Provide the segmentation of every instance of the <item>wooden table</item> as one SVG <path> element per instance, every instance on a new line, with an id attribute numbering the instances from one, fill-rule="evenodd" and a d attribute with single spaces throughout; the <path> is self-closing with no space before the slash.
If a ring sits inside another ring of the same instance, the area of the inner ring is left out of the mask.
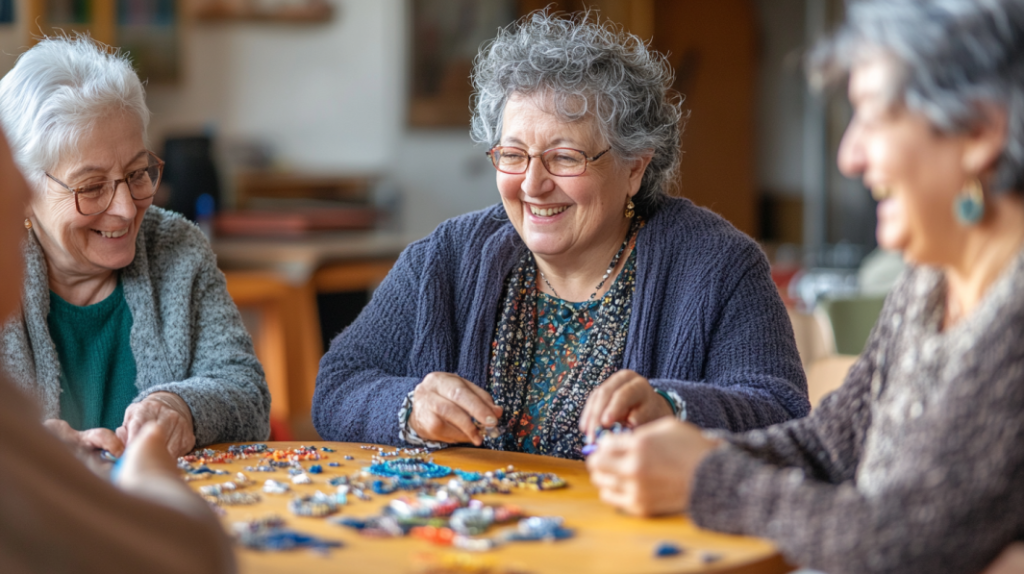
<path id="1" fill-rule="evenodd" d="M 225 523 L 277 514 L 285 518 L 288 526 L 298 531 L 344 542 L 345 546 L 322 556 L 307 550 L 271 553 L 240 549 L 238 555 L 241 572 L 248 574 L 336 572 L 450 572 L 595 573 L 634 573 L 703 572 L 757 574 L 777 574 L 791 570 L 769 542 L 700 530 L 683 516 L 643 519 L 626 516 L 601 503 L 582 462 L 532 455 L 468 448 L 452 448 L 434 453 L 435 463 L 470 471 L 486 471 L 513 465 L 520 471 L 555 472 L 569 483 L 566 489 L 548 491 L 519 490 L 510 495 L 489 495 L 478 497 L 486 502 L 515 504 L 530 516 L 562 516 L 577 535 L 572 539 L 555 542 L 516 542 L 486 553 L 469 553 L 408 537 L 383 539 L 365 538 L 355 531 L 329 523 L 329 519 L 292 516 L 286 505 L 295 493 L 335 492 L 327 483 L 332 476 L 352 474 L 369 465 L 375 451 L 363 450 L 357 443 L 305 442 L 337 449 L 320 462 L 325 473 L 311 476 L 312 485 L 292 485 L 292 494 L 276 495 L 261 493 L 263 482 L 269 478 L 290 482 L 286 471 L 244 473 L 256 483 L 242 491 L 259 492 L 263 501 L 255 505 L 226 507 Z M 397 494 L 361 501 L 352 496 L 337 516 L 367 517 L 379 513 L 388 500 L 402 495 Z M 682 545 L 686 552 L 679 557 L 653 558 L 654 547 L 664 540 Z M 252 458 L 225 465 L 210 465 L 236 473 L 256 463 Z M 189 483 L 195 488 L 225 481 L 231 477 L 219 476 Z M 720 553 L 722 559 L 708 566 L 700 561 L 702 552 Z M 295 448 L 299 442 L 268 443 L 273 448 Z M 329 462 L 339 462 L 341 467 L 329 467 Z M 351 461 L 344 460 L 344 454 L 356 457 Z M 307 468 L 317 462 L 301 462 Z"/>

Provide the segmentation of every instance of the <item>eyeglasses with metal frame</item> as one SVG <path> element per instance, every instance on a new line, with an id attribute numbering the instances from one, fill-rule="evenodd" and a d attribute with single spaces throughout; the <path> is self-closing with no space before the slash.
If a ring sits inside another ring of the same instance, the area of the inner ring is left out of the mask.
<path id="1" fill-rule="evenodd" d="M 137 201 L 149 199 L 155 195 L 161 180 L 165 162 L 152 152 L 147 150 L 148 158 L 148 165 L 144 168 L 134 170 L 125 174 L 123 178 L 90 183 L 74 188 L 61 181 L 48 173 L 44 172 L 47 177 L 74 195 L 77 211 L 84 216 L 92 216 L 104 213 L 112 203 L 118 186 L 123 182 L 127 185 L 131 198 Z"/>
<path id="2" fill-rule="evenodd" d="M 486 153 L 497 171 L 512 175 L 519 175 L 528 172 L 530 162 L 534 157 L 539 157 L 543 166 L 551 175 L 561 177 L 576 177 L 584 174 L 590 162 L 597 160 L 611 150 L 611 147 L 591 157 L 587 157 L 583 151 L 571 148 L 559 147 L 549 149 L 532 156 L 524 149 L 510 146 L 495 146 Z"/>

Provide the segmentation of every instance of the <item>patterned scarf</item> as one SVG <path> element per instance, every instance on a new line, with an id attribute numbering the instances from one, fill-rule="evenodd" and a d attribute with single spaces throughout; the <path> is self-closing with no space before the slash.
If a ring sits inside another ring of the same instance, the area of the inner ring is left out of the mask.
<path id="1" fill-rule="evenodd" d="M 578 429 L 578 420 L 590 392 L 620 368 L 627 334 L 635 281 L 635 273 L 621 273 L 611 288 L 601 299 L 595 322 L 584 348 L 576 350 L 580 360 L 559 387 L 539 433 L 542 438 L 537 450 L 545 454 L 567 458 L 580 458 L 583 436 Z M 519 261 L 506 281 L 505 292 L 495 332 L 488 374 L 487 389 L 497 405 L 504 408 L 500 426 L 504 431 L 497 439 L 485 439 L 485 446 L 497 450 L 522 451 L 523 433 L 519 433 L 531 381 L 530 377 L 537 335 L 537 271 L 534 256 L 528 251 Z"/>

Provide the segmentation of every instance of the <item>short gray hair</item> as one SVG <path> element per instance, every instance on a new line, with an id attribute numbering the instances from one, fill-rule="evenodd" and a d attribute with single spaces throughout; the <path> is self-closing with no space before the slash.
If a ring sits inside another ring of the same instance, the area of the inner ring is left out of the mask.
<path id="1" fill-rule="evenodd" d="M 995 105 L 1005 110 L 1008 117 L 1007 142 L 997 163 L 991 187 L 994 191 L 1024 191 L 1024 3 L 1019 0 L 848 0 L 846 21 L 834 36 L 818 45 L 808 58 L 811 84 L 818 88 L 847 79 L 851 67 L 864 59 L 880 53 L 894 59 L 899 69 L 897 85 L 892 87 L 894 103 L 901 103 L 911 110 L 920 113 L 941 133 L 962 133 L 984 122 L 984 105 Z"/>
<path id="2" fill-rule="evenodd" d="M 19 57 L 14 68 L 0 80 L 0 119 L 18 166 L 37 192 L 45 188 L 45 172 L 54 169 L 61 160 L 76 149 L 81 135 L 94 122 L 114 109 L 136 114 L 141 121 L 145 141 L 150 113 L 145 101 L 144 89 L 128 58 L 119 51 L 111 49 L 83 35 L 74 37 L 62 36 L 45 38 Z"/>
<path id="3" fill-rule="evenodd" d="M 505 106 L 511 96 L 540 94 L 550 97 L 556 114 L 568 121 L 575 121 L 590 115 L 595 118 L 600 133 L 619 157 L 629 161 L 653 150 L 653 157 L 644 174 L 640 188 L 634 199 L 639 214 L 649 214 L 667 194 L 677 175 L 680 158 L 680 141 L 685 115 L 681 108 L 682 96 L 672 89 L 673 71 L 665 56 L 651 49 L 639 38 L 608 22 L 601 22 L 592 11 L 566 17 L 543 10 L 533 12 L 498 32 L 497 36 L 482 47 L 474 62 L 472 78 L 474 88 L 471 133 L 473 141 L 492 147 L 499 143 Z"/>

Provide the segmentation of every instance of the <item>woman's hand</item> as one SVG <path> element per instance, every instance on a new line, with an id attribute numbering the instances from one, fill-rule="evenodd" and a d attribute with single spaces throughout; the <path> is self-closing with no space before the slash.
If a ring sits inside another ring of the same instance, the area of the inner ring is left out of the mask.
<path id="1" fill-rule="evenodd" d="M 633 433 L 609 434 L 600 439 L 597 450 L 586 461 L 592 482 L 599 490 L 602 501 L 634 515 L 649 516 L 682 512 L 687 508 L 694 474 L 702 459 L 718 445 L 718 441 L 706 439 L 698 427 L 669 417 L 637 428 Z"/>
<path id="2" fill-rule="evenodd" d="M 124 423 L 116 431 L 117 436 L 129 447 L 146 423 L 153 422 L 162 428 L 166 441 L 166 448 L 172 456 L 176 457 L 186 454 L 194 448 L 195 444 L 192 414 L 190 409 L 183 399 L 177 395 L 169 392 L 154 392 L 141 401 L 130 406 L 126 409 Z"/>
<path id="3" fill-rule="evenodd" d="M 116 480 L 117 484 L 129 491 L 157 477 L 179 479 L 179 474 L 176 468 L 175 460 L 168 451 L 167 446 L 169 438 L 164 428 L 159 423 L 151 422 L 142 425 L 134 435 L 131 445 L 126 449 L 118 470 Z"/>
<path id="4" fill-rule="evenodd" d="M 630 427 L 636 427 L 660 418 L 673 415 L 673 410 L 665 398 L 658 394 L 646 378 L 631 370 L 624 369 L 615 373 L 598 386 L 589 396 L 580 417 L 579 428 L 592 440 L 599 427 L 609 427 L 618 421 Z"/>
<path id="5" fill-rule="evenodd" d="M 1007 546 L 995 561 L 985 570 L 983 574 L 1024 574 L 1024 544 L 1019 542 L 1015 542 Z"/>
<path id="6" fill-rule="evenodd" d="M 495 405 L 491 397 L 485 390 L 454 374 L 441 372 L 434 372 L 427 375 L 416 387 L 413 396 L 413 407 L 409 419 L 409 424 L 416 433 L 425 440 L 452 443 L 470 442 L 477 446 L 482 445 L 482 439 L 473 419 L 488 427 L 496 426 L 502 413 L 502 408 Z"/>
<path id="7" fill-rule="evenodd" d="M 76 431 L 65 421 L 58 419 L 47 419 L 43 425 L 63 442 L 76 449 L 83 449 L 87 451 L 102 450 L 110 451 L 114 456 L 120 456 L 124 450 L 125 446 L 121 439 L 111 430 L 104 428 L 96 428 L 83 431 Z"/>

